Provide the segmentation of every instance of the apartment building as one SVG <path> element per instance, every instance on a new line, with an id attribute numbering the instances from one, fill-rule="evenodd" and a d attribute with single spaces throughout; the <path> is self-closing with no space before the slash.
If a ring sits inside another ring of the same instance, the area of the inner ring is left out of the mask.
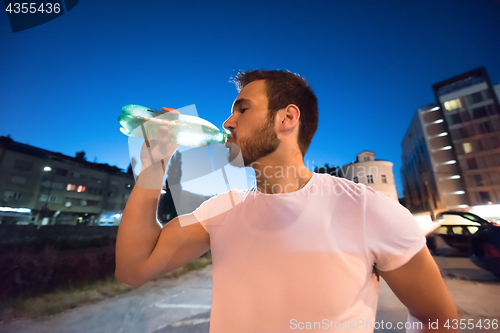
<path id="1" fill-rule="evenodd" d="M 134 177 L 118 168 L 107 164 L 92 163 L 85 160 L 84 152 L 77 153 L 75 158 L 17 142 L 8 137 L 0 137 L 0 215 L 0 223 L 5 224 L 34 224 L 43 225 L 58 224 L 81 225 L 96 225 L 103 216 L 117 220 L 124 208 L 134 184 Z"/>
<path id="2" fill-rule="evenodd" d="M 436 103 L 417 110 L 402 142 L 402 162 L 401 173 L 407 207 L 413 212 L 428 211 L 433 212 L 451 209 L 468 209 L 473 206 L 500 203 L 500 109 L 497 96 L 500 86 L 492 86 L 484 66 L 434 84 L 432 88 L 436 99 Z"/>

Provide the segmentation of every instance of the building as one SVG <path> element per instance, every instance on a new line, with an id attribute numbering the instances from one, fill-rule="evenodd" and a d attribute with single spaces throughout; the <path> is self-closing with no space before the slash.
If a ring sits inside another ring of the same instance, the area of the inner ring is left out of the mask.
<path id="1" fill-rule="evenodd" d="M 124 208 L 134 184 L 134 176 L 114 166 L 89 162 L 85 160 L 84 152 L 77 153 L 75 158 L 17 142 L 8 137 L 0 137 L 0 220 L 2 224 L 32 224 L 45 225 L 49 224 L 90 225 L 96 225 L 102 217 L 108 221 L 117 221 Z"/>
<path id="2" fill-rule="evenodd" d="M 375 159 L 375 153 L 370 151 L 363 151 L 357 155 L 356 161 L 343 166 L 340 168 L 339 175 L 344 178 L 354 181 L 356 183 L 362 183 L 378 191 L 382 192 L 395 200 L 398 200 L 393 173 L 392 171 L 393 163 L 388 161 Z"/>
<path id="3" fill-rule="evenodd" d="M 446 127 L 440 107 L 435 105 L 430 105 L 418 110 L 415 114 L 406 133 L 402 142 L 402 162 L 401 173 L 406 207 L 414 213 L 429 211 L 432 215 L 436 211 L 448 208 L 462 208 L 467 206 L 464 195 L 464 188 L 452 143 Z"/>
<path id="4" fill-rule="evenodd" d="M 500 88 L 492 85 L 485 69 L 481 67 L 432 85 L 437 104 L 418 109 L 402 142 L 402 166 L 401 171 L 407 207 L 414 212 L 428 210 L 432 213 L 437 210 L 458 209 L 467 209 L 472 206 L 487 204 L 500 203 L 500 110 L 497 94 Z"/>

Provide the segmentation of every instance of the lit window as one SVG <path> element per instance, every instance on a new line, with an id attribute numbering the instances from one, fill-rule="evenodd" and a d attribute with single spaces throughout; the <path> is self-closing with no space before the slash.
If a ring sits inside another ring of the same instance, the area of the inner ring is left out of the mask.
<path id="1" fill-rule="evenodd" d="M 373 184 L 373 175 L 368 175 L 367 178 L 367 183 L 369 184 Z"/>
<path id="2" fill-rule="evenodd" d="M 457 109 L 462 107 L 460 99 L 453 99 L 455 100 L 448 101 L 444 103 L 445 109 L 449 111 Z"/>
<path id="3" fill-rule="evenodd" d="M 468 153 L 472 152 L 472 147 L 471 143 L 467 142 L 465 143 L 463 143 L 463 145 L 464 153 Z"/>
<path id="4" fill-rule="evenodd" d="M 75 191 L 76 187 L 76 185 L 72 184 L 68 184 L 67 187 L 67 191 Z"/>
<path id="5" fill-rule="evenodd" d="M 387 183 L 386 175 L 381 175 L 381 177 L 382 183 Z"/>
<path id="6" fill-rule="evenodd" d="M 84 192 L 85 190 L 85 186 L 80 186 L 82 185 L 78 186 L 76 189 L 76 192 Z"/>

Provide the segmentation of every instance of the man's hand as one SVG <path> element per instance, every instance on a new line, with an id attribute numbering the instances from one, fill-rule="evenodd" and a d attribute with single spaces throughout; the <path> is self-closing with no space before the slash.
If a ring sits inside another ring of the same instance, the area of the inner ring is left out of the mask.
<path id="1" fill-rule="evenodd" d="M 148 122 L 143 125 L 143 133 L 145 136 L 145 141 L 142 147 L 140 155 L 141 163 L 142 163 L 141 172 L 156 163 L 166 160 L 168 161 L 180 145 L 171 142 L 169 128 L 166 126 L 159 126 L 155 131 L 151 131 L 149 127 L 154 126 L 152 122 Z M 176 109 L 170 108 L 162 107 L 161 111 L 165 113 L 169 112 L 173 113 L 180 114 Z M 151 132 L 156 134 L 157 138 L 151 137 Z"/>
<path id="2" fill-rule="evenodd" d="M 140 152 L 141 166 L 141 171 L 136 185 L 146 189 L 160 189 L 162 185 L 165 172 L 170 159 L 180 145 L 171 142 L 169 127 L 165 126 L 156 127 L 153 122 L 147 122 L 143 125 L 141 125 L 145 140 Z M 167 113 L 168 112 L 180 114 L 177 110 L 170 108 L 162 107 L 162 112 Z M 150 136 L 152 135 L 156 136 L 156 138 Z"/>

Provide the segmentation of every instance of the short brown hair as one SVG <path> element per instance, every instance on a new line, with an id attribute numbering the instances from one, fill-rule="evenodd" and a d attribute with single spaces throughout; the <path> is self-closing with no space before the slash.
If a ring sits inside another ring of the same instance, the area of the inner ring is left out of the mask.
<path id="1" fill-rule="evenodd" d="M 259 80 L 265 80 L 269 114 L 270 119 L 274 120 L 278 110 L 285 108 L 290 104 L 295 104 L 300 111 L 298 141 L 298 145 L 303 157 L 304 157 L 318 126 L 318 103 L 315 95 L 311 88 L 305 80 L 297 74 L 282 70 L 253 70 L 245 72 L 239 72 L 234 76 L 233 81 L 237 87 L 238 91 L 251 82 Z"/>

